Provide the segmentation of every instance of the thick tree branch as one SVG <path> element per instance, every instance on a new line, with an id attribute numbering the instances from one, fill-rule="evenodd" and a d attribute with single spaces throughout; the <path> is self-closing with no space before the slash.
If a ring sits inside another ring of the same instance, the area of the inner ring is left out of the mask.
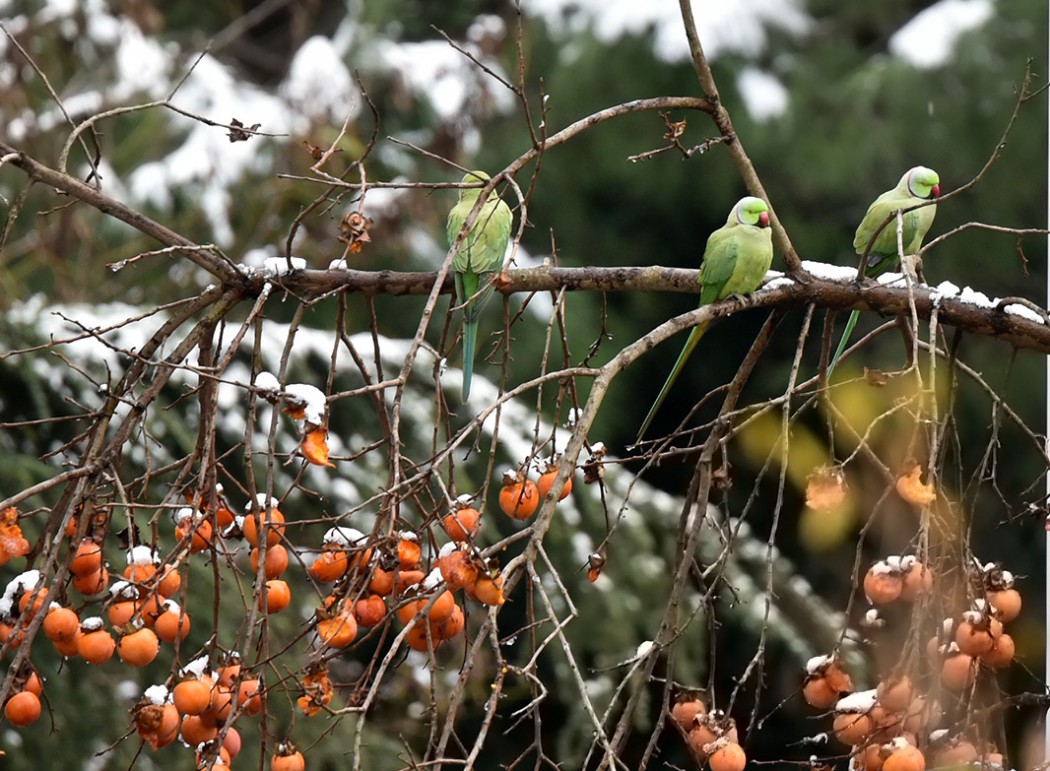
<path id="1" fill-rule="evenodd" d="M 915 308 L 919 318 L 928 319 L 934 307 L 939 307 L 941 323 L 954 326 L 975 335 L 999 339 L 1019 348 L 1050 354 L 1050 327 L 999 307 L 988 307 L 954 298 L 939 298 L 926 286 L 916 286 L 910 296 L 908 288 L 881 284 L 831 281 L 804 272 L 790 283 L 779 282 L 775 288 L 761 291 L 743 301 L 731 299 L 683 315 L 683 328 L 707 319 L 730 315 L 744 308 L 759 307 L 800 308 L 811 303 L 822 308 L 841 310 L 861 310 L 890 315 L 910 313 L 910 297 L 914 296 Z M 573 291 L 698 293 L 697 271 L 656 266 L 643 267 L 585 268 L 536 268 L 505 271 L 497 289 L 505 294 L 536 292 Z M 276 278 L 256 277 L 253 289 L 260 291 L 266 281 L 305 297 L 314 297 L 338 291 L 364 294 L 429 295 L 437 276 L 435 272 L 339 271 L 298 271 Z M 447 274 L 441 292 L 453 292 L 452 278 Z M 1029 304 L 1018 300 L 1017 307 Z"/>

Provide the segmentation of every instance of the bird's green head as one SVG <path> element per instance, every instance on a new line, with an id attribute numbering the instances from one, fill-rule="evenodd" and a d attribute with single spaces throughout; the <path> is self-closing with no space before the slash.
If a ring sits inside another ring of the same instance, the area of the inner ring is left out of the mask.
<path id="1" fill-rule="evenodd" d="M 466 173 L 461 180 L 462 184 L 469 185 L 476 185 L 490 181 L 490 176 L 483 171 L 475 170 Z M 470 187 L 468 188 L 459 188 L 459 200 L 476 200 L 481 191 L 481 187 Z"/>
<path id="2" fill-rule="evenodd" d="M 906 187 L 909 194 L 917 198 L 924 199 L 936 198 L 940 196 L 939 175 L 933 170 L 923 166 L 918 166 L 910 169 L 901 180 L 901 185 Z"/>
<path id="3" fill-rule="evenodd" d="M 769 226 L 769 208 L 765 201 L 757 197 L 747 196 L 738 201 L 730 215 L 730 221 L 734 220 L 741 224 L 749 225 L 764 228 Z"/>

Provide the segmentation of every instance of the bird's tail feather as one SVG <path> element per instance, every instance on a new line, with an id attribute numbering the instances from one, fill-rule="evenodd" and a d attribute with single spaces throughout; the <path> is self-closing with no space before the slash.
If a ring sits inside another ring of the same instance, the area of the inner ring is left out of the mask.
<path id="1" fill-rule="evenodd" d="M 859 318 L 860 311 L 854 310 L 849 316 L 845 330 L 836 350 L 828 366 L 827 377 L 830 380 L 832 374 L 838 362 L 845 350 L 852 332 Z"/>
<path id="2" fill-rule="evenodd" d="M 636 443 L 640 442 L 675 381 L 683 368 L 685 363 L 708 327 L 708 321 L 694 327 L 656 399 L 645 418 L 640 428 L 636 439 Z"/>
<path id="3" fill-rule="evenodd" d="M 462 398 L 465 402 L 469 397 L 470 392 L 474 359 L 477 330 L 478 325 L 476 321 L 465 321 L 463 327 L 463 365 Z"/>

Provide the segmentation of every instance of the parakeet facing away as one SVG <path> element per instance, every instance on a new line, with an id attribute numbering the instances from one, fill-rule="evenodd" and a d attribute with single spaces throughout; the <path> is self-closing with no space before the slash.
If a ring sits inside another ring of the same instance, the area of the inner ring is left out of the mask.
<path id="1" fill-rule="evenodd" d="M 711 233 L 706 244 L 698 277 L 701 288 L 700 307 L 732 296 L 751 293 L 758 287 L 771 265 L 773 250 L 767 203 L 761 199 L 751 196 L 740 199 L 732 208 L 725 225 Z M 640 441 L 691 353 L 708 327 L 708 322 L 704 322 L 693 328 L 676 362 L 642 424 L 636 441 Z"/>
<path id="2" fill-rule="evenodd" d="M 896 220 L 891 221 L 875 236 L 876 229 L 898 211 L 940 196 L 939 175 L 928 167 L 918 166 L 907 170 L 894 189 L 883 193 L 871 204 L 857 229 L 853 244 L 856 254 L 863 255 L 871 243 L 864 269 L 864 276 L 873 277 L 897 267 L 900 261 Z M 936 205 L 931 205 L 903 213 L 901 240 L 904 256 L 913 255 L 919 250 L 936 214 Z M 829 378 L 844 350 L 859 316 L 859 311 L 854 310 L 848 319 L 846 329 L 828 368 Z"/>
<path id="3" fill-rule="evenodd" d="M 462 399 L 467 400 L 470 392 L 479 316 L 492 293 L 491 275 L 501 269 L 510 236 L 513 218 L 510 207 L 493 191 L 487 198 L 470 228 L 453 260 L 457 303 L 467 303 L 463 310 L 463 372 Z M 461 188 L 458 201 L 449 214 L 447 221 L 447 234 L 449 245 L 453 245 L 478 200 L 481 187 Z M 481 171 L 470 171 L 462 178 L 464 184 L 476 184 L 489 181 L 489 175 Z"/>

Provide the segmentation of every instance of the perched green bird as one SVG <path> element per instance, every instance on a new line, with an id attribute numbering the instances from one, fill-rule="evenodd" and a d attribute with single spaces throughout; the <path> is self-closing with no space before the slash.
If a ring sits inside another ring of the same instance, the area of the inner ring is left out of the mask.
<path id="1" fill-rule="evenodd" d="M 465 401 L 469 397 L 475 352 L 479 316 L 493 291 L 491 275 L 501 269 L 511 232 L 513 216 L 508 205 L 493 191 L 486 199 L 453 260 L 453 266 L 457 299 L 459 303 L 467 303 L 463 310 L 463 374 L 462 397 Z M 480 187 L 460 189 L 458 202 L 450 211 L 447 221 L 447 236 L 450 247 L 454 244 L 482 192 Z M 462 178 L 464 185 L 486 182 L 491 178 L 484 171 L 471 171 Z"/>
<path id="2" fill-rule="evenodd" d="M 764 200 L 749 196 L 739 200 L 730 212 L 725 225 L 711 233 L 706 245 L 698 278 L 701 287 L 700 307 L 736 295 L 748 294 L 756 290 L 770 267 L 773 255 L 772 236 L 769 227 L 769 208 Z M 688 358 L 707 329 L 709 322 L 704 322 L 694 327 L 665 383 L 643 422 L 636 441 L 641 440 Z"/>
<path id="3" fill-rule="evenodd" d="M 864 269 L 864 276 L 872 278 L 899 266 L 900 258 L 898 244 L 896 219 L 889 221 L 876 236 L 874 231 L 898 211 L 940 196 L 939 175 L 928 167 L 918 166 L 910 169 L 903 175 L 895 188 L 882 194 L 871 204 L 857 229 L 853 244 L 856 254 L 863 255 L 867 250 L 868 254 Z M 914 255 L 919 249 L 936 215 L 936 205 L 930 205 L 903 213 L 901 240 L 904 256 Z M 859 311 L 853 310 L 850 315 L 844 334 L 828 367 L 829 378 L 844 350 L 859 316 Z"/>

